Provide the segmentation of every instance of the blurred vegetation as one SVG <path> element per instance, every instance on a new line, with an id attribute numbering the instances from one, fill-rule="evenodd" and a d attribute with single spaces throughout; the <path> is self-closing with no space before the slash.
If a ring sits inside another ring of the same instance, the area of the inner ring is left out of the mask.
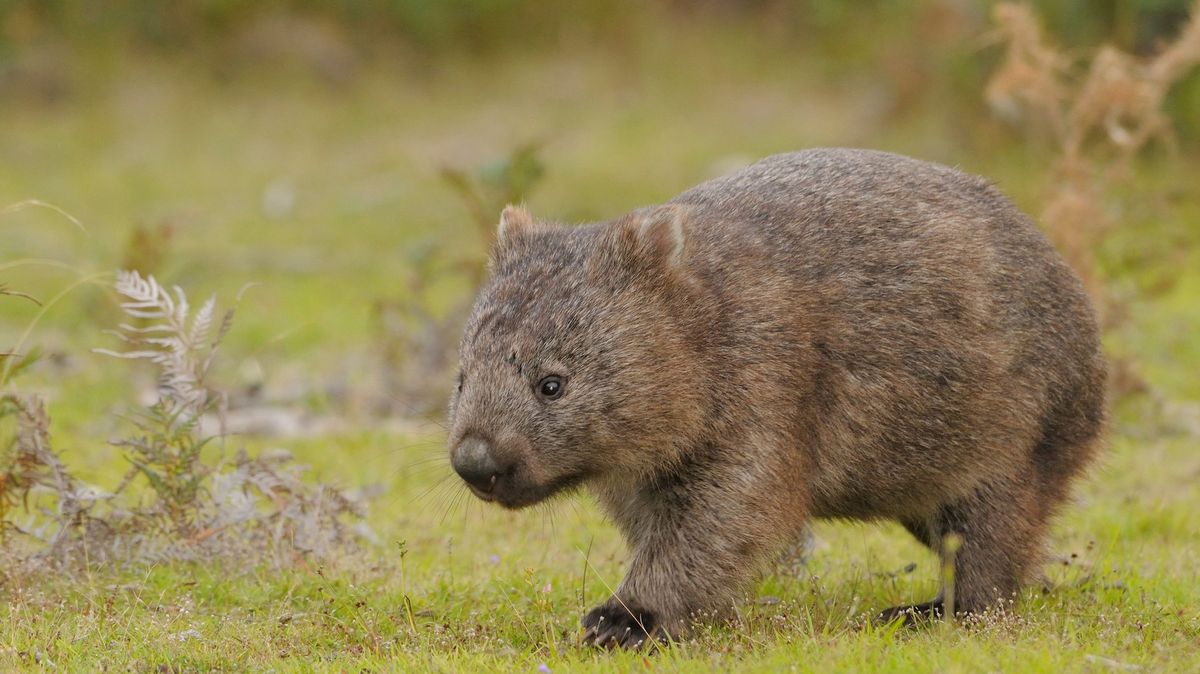
<path id="1" fill-rule="evenodd" d="M 743 26 L 767 41 L 821 55 L 821 65 L 842 72 L 875 66 L 901 79 L 901 99 L 930 93 L 919 89 L 929 79 L 969 88 L 993 57 L 972 42 L 987 19 L 990 3 L 983 0 L 938 0 L 921 2 L 810 0 L 578 0 L 566 3 L 525 0 L 391 0 L 387 1 L 253 0 L 6 0 L 0 7 L 0 64 L 16 70 L 40 65 L 43 50 L 137 49 L 149 54 L 201 55 L 224 78 L 247 61 L 295 58 L 336 83 L 349 78 L 364 61 L 404 54 L 425 64 L 451 53 L 486 58 L 497 53 L 530 52 L 613 44 L 620 48 L 675 22 L 703 20 Z M 1188 0 L 1053 0 L 1032 4 L 1063 43 L 1076 48 L 1104 40 L 1135 54 L 1148 54 L 1187 17 Z M 1183 112 L 1200 112 L 1200 84 L 1178 93 Z M 30 64 L 23 64 L 22 53 L 31 48 L 38 53 Z M 1187 120 L 1187 133 L 1199 133 L 1198 122 Z M 42 82 L 50 96 L 61 83 Z"/>
<path id="2" fill-rule="evenodd" d="M 871 73 L 889 82 L 888 114 L 903 114 L 934 98 L 959 116 L 976 117 L 983 112 L 976 85 L 995 64 L 996 55 L 980 37 L 988 25 L 989 2 L 985 0 L 928 0 L 920 2 L 800 0 L 578 0 L 571 2 L 540 2 L 533 0 L 392 0 L 372 3 L 365 0 L 182 0 L 168 3 L 154 0 L 6 0 L 0 4 L 0 92 L 53 100 L 72 95 L 100 70 L 119 68 L 111 53 L 134 53 L 148 59 L 179 57 L 199 63 L 220 81 L 252 71 L 295 68 L 342 87 L 380 60 L 405 62 L 412 77 L 431 76 L 449 60 L 494 58 L 498 55 L 561 53 L 598 48 L 614 52 L 645 51 L 658 33 L 680 22 L 724 25 L 778 48 L 777 58 L 806 58 L 806 66 L 830 76 Z M 1188 0 L 1045 0 L 1031 4 L 1068 51 L 1107 41 L 1127 53 L 1148 54 L 1170 37 L 1187 15 Z M 1200 138 L 1200 78 L 1192 77 L 1176 89 L 1169 104 L 1186 137 Z M 81 70 L 71 64 L 81 60 L 89 65 Z"/>
<path id="3" fill-rule="evenodd" d="M 121 40 L 162 49 L 183 49 L 224 39 L 265 14 L 290 13 L 308 15 L 352 31 L 391 37 L 423 50 L 481 51 L 542 46 L 566 39 L 565 32 L 606 38 L 627 29 L 650 13 L 688 15 L 703 12 L 719 16 L 751 17 L 771 24 L 788 38 L 822 37 L 821 47 L 845 47 L 854 43 L 841 38 L 883 20 L 893 29 L 912 28 L 946 19 L 949 14 L 985 11 L 988 3 L 975 0 L 899 3 L 886 0 L 865 0 L 853 3 L 816 0 L 576 0 L 569 2 L 540 2 L 536 0 L 380 0 L 175 0 L 7 0 L 3 7 L 4 41 L 9 46 L 55 34 L 68 38 Z M 1187 15 L 1187 0 L 1043 0 L 1031 3 L 1038 13 L 1047 17 L 1053 33 L 1074 44 L 1113 39 L 1118 47 L 1135 52 L 1148 52 Z M 945 26 L 925 25 L 937 31 Z"/>
<path id="4" fill-rule="evenodd" d="M 507 157 L 489 162 L 471 171 L 445 166 L 441 172 L 442 179 L 459 195 L 478 229 L 478 237 L 485 245 L 485 249 L 490 249 L 496 227 L 497 214 L 507 205 L 524 203 L 539 182 L 544 178 L 546 167 L 539 155 L 541 146 L 536 143 L 528 143 L 513 149 Z M 479 260 L 467 260 L 469 271 L 476 287 L 482 279 L 483 266 Z"/>
<path id="5" fill-rule="evenodd" d="M 423 416 L 440 414 L 444 403 L 442 391 L 428 383 L 450 380 L 456 367 L 454 345 L 474 293 L 483 283 L 486 270 L 486 252 L 492 245 L 498 213 L 508 204 L 524 203 L 545 176 L 546 166 L 540 156 L 540 143 L 522 143 L 502 158 L 489 160 L 471 170 L 445 166 L 439 170 L 444 184 L 458 196 L 473 225 L 476 246 L 454 246 L 430 236 L 406 250 L 407 268 L 402 281 L 405 293 L 381 298 L 373 302 L 373 339 L 382 375 L 381 388 L 373 407 L 384 413 Z M 456 275 L 466 279 L 466 291 L 460 299 L 448 302 L 433 290 L 434 280 Z"/>

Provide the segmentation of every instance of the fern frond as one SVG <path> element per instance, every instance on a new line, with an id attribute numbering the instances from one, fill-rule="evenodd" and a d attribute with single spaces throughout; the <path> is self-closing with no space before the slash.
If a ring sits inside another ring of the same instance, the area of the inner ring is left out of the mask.
<path id="1" fill-rule="evenodd" d="M 210 339 L 216 307 L 216 296 L 208 298 L 193 316 L 186 292 L 179 286 L 164 287 L 151 275 L 143 277 L 136 271 L 119 271 L 114 289 L 125 299 L 120 306 L 129 317 L 150 323 L 146 325 L 121 324 L 115 336 L 130 346 L 130 350 L 121 352 L 105 349 L 95 349 L 97 353 L 132 360 L 146 360 L 159 368 L 159 399 L 172 408 L 179 408 L 194 416 L 203 413 L 213 396 L 205 383 L 205 376 L 212 361 L 212 354 L 225 328 L 223 324 L 217 339 Z"/>

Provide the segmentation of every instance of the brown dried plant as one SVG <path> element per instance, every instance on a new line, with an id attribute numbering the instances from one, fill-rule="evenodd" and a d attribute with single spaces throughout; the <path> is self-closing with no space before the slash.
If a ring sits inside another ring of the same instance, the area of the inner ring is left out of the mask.
<path id="1" fill-rule="evenodd" d="M 38 397 L 8 393 L 0 397 L 0 416 L 15 416 L 16 428 L 11 448 L 0 474 L 0 541 L 8 541 L 10 532 L 31 533 L 13 525 L 10 516 L 19 505 L 28 510 L 37 490 L 55 494 L 53 511 L 49 513 L 49 519 L 35 535 L 46 543 L 50 555 L 60 554 L 74 532 L 86 527 L 92 520 L 90 514 L 97 501 L 107 497 L 104 492 L 82 483 L 70 475 L 50 444 L 49 419 L 42 400 Z"/>
<path id="2" fill-rule="evenodd" d="M 1140 58 L 1107 45 L 1101 48 L 1085 63 L 1071 57 L 1046 37 L 1030 7 L 1010 1 L 997 4 L 993 11 L 997 37 L 1005 46 L 1004 60 L 987 85 L 985 97 L 995 111 L 1010 118 L 1026 112 L 1037 127 L 1048 128 L 1057 149 L 1053 185 L 1040 218 L 1056 244 L 1080 274 L 1104 313 L 1110 304 L 1098 274 L 1094 253 L 1114 223 L 1104 207 L 1104 195 L 1128 176 L 1130 161 L 1156 139 L 1173 151 L 1176 145 L 1172 125 L 1162 106 L 1172 87 L 1200 63 L 1200 0 L 1196 0 L 1190 18 L 1173 41 L 1148 58 Z"/>

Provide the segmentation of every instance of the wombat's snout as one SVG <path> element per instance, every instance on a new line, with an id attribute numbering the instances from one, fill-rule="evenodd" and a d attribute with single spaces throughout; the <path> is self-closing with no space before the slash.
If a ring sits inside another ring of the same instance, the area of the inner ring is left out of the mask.
<path id="1" fill-rule="evenodd" d="M 454 469 L 462 479 L 475 489 L 481 497 L 494 491 L 498 480 L 502 477 L 504 469 L 492 456 L 490 443 L 477 436 L 467 436 L 453 451 L 451 461 Z"/>

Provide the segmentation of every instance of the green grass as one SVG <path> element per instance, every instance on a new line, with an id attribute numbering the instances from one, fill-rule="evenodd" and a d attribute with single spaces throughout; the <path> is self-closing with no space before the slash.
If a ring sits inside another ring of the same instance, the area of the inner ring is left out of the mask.
<path id="1" fill-rule="evenodd" d="M 54 212 L 34 208 L 0 216 L 4 260 L 53 257 L 77 271 L 38 267 L 0 268 L 0 281 L 46 300 L 79 274 L 116 267 L 133 224 L 170 222 L 176 233 L 159 277 L 228 300 L 251 280 L 218 377 L 235 389 L 253 366 L 304 391 L 311 407 L 360 420 L 352 406 L 327 391 L 331 379 L 354 383 L 369 376 L 371 301 L 401 294 L 407 252 L 424 239 L 470 249 L 468 214 L 436 177 L 440 165 L 472 166 L 529 139 L 545 139 L 549 177 L 530 200 L 534 213 L 571 220 L 605 217 L 667 197 L 736 160 L 812 145 L 870 145 L 946 161 L 992 177 L 1030 211 L 1036 211 L 1047 158 L 986 122 L 946 121 L 934 102 L 895 118 L 864 113 L 874 84 L 835 81 L 795 60 L 765 59 L 775 49 L 721 33 L 682 30 L 620 57 L 585 49 L 551 59 L 517 55 L 488 63 L 447 61 L 423 77 L 402 66 L 375 65 L 336 91 L 294 75 L 280 82 L 254 72 L 221 84 L 191 64 L 116 59 L 72 100 L 56 106 L 0 101 L 0 206 L 33 197 L 59 205 L 84 222 L 86 235 Z M 578 618 L 620 580 L 624 555 L 619 537 L 582 495 L 516 515 L 482 507 L 449 479 L 436 423 L 424 434 L 396 434 L 366 424 L 327 437 L 234 439 L 254 449 L 285 445 L 320 478 L 351 487 L 378 482 L 385 488 L 369 517 L 382 542 L 362 558 L 279 570 L 193 564 L 98 570 L 84 577 L 5 575 L 0 586 L 0 669 L 35 669 L 48 660 L 64 671 L 538 671 L 797 671 L 1197 671 L 1200 661 L 1200 438 L 1141 397 L 1118 406 L 1111 451 L 1053 531 L 1052 591 L 1029 591 L 1013 615 L 980 628 L 880 629 L 864 625 L 863 615 L 896 603 L 927 598 L 935 590 L 936 561 L 897 527 L 819 522 L 812 561 L 797 572 L 777 568 L 746 594 L 741 620 L 654 655 L 597 653 L 576 646 Z M 1128 319 L 1107 337 L 1111 351 L 1134 361 L 1157 394 L 1186 412 L 1200 401 L 1200 209 L 1194 195 L 1200 164 L 1187 154 L 1146 162 L 1126 192 L 1114 196 L 1123 228 L 1101 253 L 1115 292 L 1130 299 Z M 33 340 L 63 355 L 32 372 L 20 385 L 49 395 L 55 440 L 70 466 L 92 481 L 112 485 L 125 468 L 106 440 L 123 429 L 112 413 L 127 410 L 148 375 L 88 351 L 112 342 L 99 333 L 119 318 L 102 288 L 85 286 L 48 311 Z M 0 344 L 10 344 L 38 310 L 15 299 L 0 303 Z M 260 205 L 272 183 L 290 184 L 297 198 L 292 212 L 274 219 Z M 448 301 L 463 289 L 451 279 L 436 286 L 437 298 Z"/>
<path id="2" fill-rule="evenodd" d="M 385 541 L 380 559 L 280 571 L 183 565 L 94 574 L 81 579 L 8 579 L 0 638 L 0 664 L 9 669 L 42 656 L 71 671 L 104 666 L 154 672 L 161 664 L 186 670 L 224 669 L 329 670 L 533 671 L 544 662 L 554 671 L 622 671 L 643 666 L 643 655 L 596 653 L 576 646 L 578 617 L 620 578 L 622 555 L 618 538 L 586 501 L 559 505 L 554 517 L 544 512 L 510 514 L 464 505 L 447 511 L 445 501 L 413 502 L 430 481 L 406 475 L 415 450 L 393 451 L 393 438 L 375 436 L 315 442 L 296 449 L 309 457 L 337 445 L 341 462 L 355 464 L 354 472 L 388 476 L 390 490 L 373 517 Z M 1200 465 L 1194 441 L 1166 440 L 1147 444 L 1118 440 L 1105 469 L 1083 488 L 1079 504 L 1061 522 L 1052 548 L 1070 563 L 1047 567 L 1056 585 L 1047 595 L 1031 590 L 1014 614 L 977 629 L 942 627 L 907 631 L 866 627 L 862 616 L 880 607 L 925 597 L 934 591 L 935 561 L 897 527 L 822 523 L 815 529 L 819 544 L 808 565 L 796 574 L 780 568 L 748 595 L 738 625 L 707 629 L 694 640 L 648 658 L 652 669 L 764 671 L 1103 671 L 1105 658 L 1152 671 L 1195 671 L 1200 624 L 1194 517 L 1200 502 L 1194 484 Z M 411 599 L 415 632 L 405 609 L 404 595 Z M 400 574 L 399 539 L 408 549 Z"/>

